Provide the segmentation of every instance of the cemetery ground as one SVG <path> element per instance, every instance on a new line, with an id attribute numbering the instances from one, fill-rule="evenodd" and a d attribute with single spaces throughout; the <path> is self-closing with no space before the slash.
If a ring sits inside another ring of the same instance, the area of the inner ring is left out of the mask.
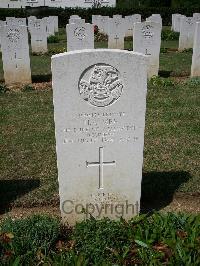
<path id="1" fill-rule="evenodd" d="M 199 243 L 200 201 L 199 157 L 198 141 L 199 131 L 199 99 L 200 79 L 189 78 L 191 65 L 192 51 L 177 52 L 178 44 L 177 40 L 162 41 L 162 47 L 160 57 L 160 77 L 151 79 L 148 84 L 143 177 L 141 206 L 143 214 L 129 222 L 122 221 L 116 222 L 105 219 L 101 221 L 91 220 L 77 224 L 75 228 L 63 228 L 55 217 L 59 216 L 59 204 L 53 115 L 53 100 L 50 79 L 51 79 L 50 62 L 51 55 L 66 50 L 66 42 L 63 28 L 57 36 L 58 43 L 49 43 L 49 54 L 40 56 L 31 55 L 31 65 L 34 84 L 6 91 L 6 87 L 1 86 L 0 101 L 1 131 L 0 140 L 1 144 L 0 175 L 0 212 L 1 218 L 5 218 L 11 206 L 10 216 L 15 220 L 8 219 L 1 223 L 0 240 L 0 249 L 4 252 L 3 261 L 21 265 L 29 261 L 31 265 L 37 264 L 56 265 L 110 265 L 114 263 L 118 265 L 161 265 L 167 263 L 171 265 L 200 265 Z M 96 48 L 106 47 L 106 40 L 101 40 L 95 43 Z M 55 216 L 29 216 L 34 213 L 47 213 Z M 131 40 L 126 40 L 125 49 L 131 49 Z M 3 79 L 2 61 L 0 59 L 0 80 Z M 161 211 L 152 215 L 152 210 Z M 175 214 L 178 212 L 185 212 L 190 214 Z M 14 218 L 25 218 L 18 221 Z M 174 212 L 166 214 L 167 210 Z"/>

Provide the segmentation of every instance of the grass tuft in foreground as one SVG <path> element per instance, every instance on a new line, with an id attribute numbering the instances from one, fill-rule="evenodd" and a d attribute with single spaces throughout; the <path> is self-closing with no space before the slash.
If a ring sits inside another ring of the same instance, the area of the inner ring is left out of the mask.
<path id="1" fill-rule="evenodd" d="M 107 265 L 161 265 L 165 264 L 170 265 L 200 265 L 200 252 L 199 248 L 200 242 L 200 215 L 172 214 L 174 213 L 163 214 L 155 213 L 150 216 L 143 215 L 138 216 L 127 222 L 122 219 L 118 221 L 114 221 L 107 219 L 100 220 L 90 219 L 77 224 L 74 228 L 62 227 L 57 219 L 46 216 L 33 216 L 25 219 L 17 220 L 6 219 L 1 225 L 0 241 L 1 259 L 4 265 Z"/>

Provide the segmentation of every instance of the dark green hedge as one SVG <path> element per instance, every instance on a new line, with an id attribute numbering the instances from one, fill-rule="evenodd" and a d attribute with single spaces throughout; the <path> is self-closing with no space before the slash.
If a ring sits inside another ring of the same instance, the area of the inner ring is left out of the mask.
<path id="1" fill-rule="evenodd" d="M 68 20 L 71 15 L 76 14 L 83 18 L 85 18 L 87 22 L 91 22 L 92 14 L 97 14 L 111 16 L 114 14 L 121 14 L 124 16 L 134 14 L 141 14 L 143 19 L 149 16 L 153 13 L 157 13 L 161 14 L 163 21 L 163 25 L 171 25 L 171 15 L 174 13 L 179 13 L 188 16 L 192 16 L 192 14 L 200 12 L 200 8 L 170 8 L 166 7 L 150 8 L 111 8 L 106 7 L 99 9 L 94 9 L 68 8 L 64 9 L 60 8 L 38 8 L 16 9 L 0 9 L 0 20 L 4 20 L 6 16 L 27 17 L 31 15 L 34 15 L 38 17 L 42 17 L 51 15 L 55 15 L 59 16 L 59 22 L 60 26 L 64 26 L 67 24 Z"/>

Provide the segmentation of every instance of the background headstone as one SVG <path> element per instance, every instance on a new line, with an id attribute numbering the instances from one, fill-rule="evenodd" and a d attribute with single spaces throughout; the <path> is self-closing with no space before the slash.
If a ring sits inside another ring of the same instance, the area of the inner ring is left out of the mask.
<path id="1" fill-rule="evenodd" d="M 154 22 L 160 24 L 162 28 L 162 19 L 160 14 L 153 14 L 145 20 L 148 22 Z"/>
<path id="2" fill-rule="evenodd" d="M 23 26 L 18 26 L 13 25 L 9 26 L 4 26 L 2 33 L 2 53 L 3 65 L 5 84 L 12 84 L 20 83 L 24 84 L 27 83 L 31 83 L 31 75 L 30 62 L 29 51 L 28 38 L 27 27 Z"/>
<path id="3" fill-rule="evenodd" d="M 11 17 L 7 17 L 6 20 L 6 24 L 9 26 L 15 25 L 16 26 L 25 26 L 27 25 L 26 20 L 26 18 L 19 18 Z"/>
<path id="4" fill-rule="evenodd" d="M 194 40 L 193 53 L 192 59 L 191 74 L 192 77 L 199 76 L 200 76 L 200 22 L 197 22 L 196 24 Z"/>
<path id="5" fill-rule="evenodd" d="M 34 19 L 36 20 L 32 20 L 29 24 L 29 29 L 31 36 L 31 43 L 32 53 L 41 54 L 45 53 L 48 51 L 47 40 L 46 23 L 47 22 L 43 19 Z"/>
<path id="6" fill-rule="evenodd" d="M 1 50 L 1 44 L 2 34 L 3 28 L 6 24 L 6 22 L 5 21 L 1 21 L 0 19 L 0 52 Z"/>
<path id="7" fill-rule="evenodd" d="M 95 27 L 95 25 L 98 26 L 99 31 L 104 34 L 108 34 L 108 24 L 109 16 L 103 16 L 97 15 L 93 15 L 92 19 L 92 23 Z"/>
<path id="8" fill-rule="evenodd" d="M 134 28 L 133 40 L 134 39 L 133 51 L 142 53 L 148 56 L 149 61 L 148 64 L 148 78 L 150 78 L 155 75 L 156 76 L 158 75 L 159 65 L 159 58 L 161 42 L 161 25 L 158 23 L 144 21 L 146 22 L 139 23 L 135 23 Z"/>
<path id="9" fill-rule="evenodd" d="M 67 39 L 67 51 L 79 50 L 86 49 L 94 49 L 94 28 L 92 24 L 82 22 L 82 21 L 77 22 L 79 23 L 74 23 L 68 24 L 66 25 Z"/>
<path id="10" fill-rule="evenodd" d="M 193 17 L 187 17 L 183 16 L 185 17 L 181 17 L 180 31 L 179 42 L 179 46 L 178 50 L 181 51 L 185 49 L 188 49 L 193 47 L 194 36 L 195 26 L 195 22 Z"/>
<path id="11" fill-rule="evenodd" d="M 193 13 L 193 17 L 195 22 L 200 22 L 200 13 Z"/>
<path id="12" fill-rule="evenodd" d="M 85 23 L 85 19 L 83 19 L 77 15 L 72 15 L 71 17 L 70 15 L 69 24 L 73 23 L 77 23 L 79 20 L 80 24 L 81 22 Z"/>
<path id="13" fill-rule="evenodd" d="M 55 29 L 54 18 L 50 17 L 44 17 L 46 18 L 42 18 L 46 21 L 46 30 L 48 38 L 50 36 L 54 36 L 55 34 Z"/>
<path id="14" fill-rule="evenodd" d="M 96 218 L 108 217 L 116 219 L 121 216 L 128 220 L 139 213 L 140 203 L 143 155 L 145 118 L 147 83 L 146 59 L 143 55 L 126 51 L 102 49 L 71 52 L 53 56 L 52 61 L 53 94 L 56 137 L 57 163 L 58 167 L 60 204 L 63 221 L 73 224 L 91 215 Z"/>
<path id="15" fill-rule="evenodd" d="M 125 35 L 127 31 L 127 27 L 125 19 L 120 15 L 116 15 L 112 17 L 114 18 L 109 18 L 108 21 L 108 48 L 111 49 L 124 49 L 124 41 Z"/>
<path id="16" fill-rule="evenodd" d="M 133 35 L 133 33 L 134 23 L 139 22 L 141 22 L 141 15 L 139 14 L 133 14 L 135 15 L 125 16 L 126 25 L 127 29 L 126 35 L 124 36 L 128 37 L 132 37 Z"/>
<path id="17" fill-rule="evenodd" d="M 54 32 L 58 32 L 59 30 L 58 20 L 58 16 L 50 16 L 54 21 Z"/>

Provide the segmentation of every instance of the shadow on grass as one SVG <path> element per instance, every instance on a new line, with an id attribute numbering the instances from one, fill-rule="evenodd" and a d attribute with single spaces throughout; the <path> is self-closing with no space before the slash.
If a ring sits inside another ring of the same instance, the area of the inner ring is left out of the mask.
<path id="1" fill-rule="evenodd" d="M 9 210 L 10 207 L 12 202 L 21 196 L 26 194 L 36 188 L 40 186 L 40 180 L 0 180 L 0 214 L 2 214 Z"/>
<path id="2" fill-rule="evenodd" d="M 159 73 L 158 73 L 160 77 L 167 78 L 171 76 L 172 71 L 160 70 L 159 69 Z"/>
<path id="3" fill-rule="evenodd" d="M 143 173 L 142 187 L 141 200 L 141 212 L 144 213 L 154 210 L 159 210 L 165 207 L 171 203 L 173 199 L 173 195 L 182 184 L 188 181 L 191 177 L 189 173 L 187 172 L 182 171 L 178 172 L 155 172 Z"/>
<path id="4" fill-rule="evenodd" d="M 51 81 L 52 77 L 52 75 L 50 74 L 46 74 L 44 75 L 32 75 L 32 82 L 36 83 L 47 82 Z"/>

